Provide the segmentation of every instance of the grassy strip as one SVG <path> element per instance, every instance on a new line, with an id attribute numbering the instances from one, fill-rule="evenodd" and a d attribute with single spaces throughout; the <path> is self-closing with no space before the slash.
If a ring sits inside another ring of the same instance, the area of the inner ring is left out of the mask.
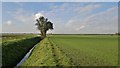
<path id="1" fill-rule="evenodd" d="M 54 44 L 47 38 L 45 38 L 45 39 L 41 41 L 38 45 L 39 46 L 36 46 L 31 55 L 22 65 L 22 67 L 35 66 L 70 66 L 71 64 L 70 60 L 65 54 L 60 51 L 59 47 L 56 47 L 58 46 Z"/>
<path id="2" fill-rule="evenodd" d="M 49 40 L 52 45 L 51 44 L 52 52 L 55 54 L 53 55 L 55 59 L 57 64 L 55 65 L 58 66 L 69 66 L 73 65 L 72 60 L 71 62 L 70 58 L 68 58 L 66 54 L 54 43 L 53 42 L 49 37 L 48 41 Z"/>
<path id="3" fill-rule="evenodd" d="M 12 42 L 17 41 L 22 39 L 33 38 L 31 37 L 35 37 L 37 36 L 32 34 L 22 35 L 12 34 L 14 35 L 10 34 L 7 34 L 9 35 L 2 35 L 2 43 L 6 42 L 10 42 L 14 41 Z"/>
<path id="4" fill-rule="evenodd" d="M 7 42 L 3 42 L 2 45 L 2 67 L 11 66 L 16 66 L 16 65 L 24 56 L 34 45 L 40 41 L 40 37 L 32 37 L 34 38 L 29 38 L 16 41 Z"/>

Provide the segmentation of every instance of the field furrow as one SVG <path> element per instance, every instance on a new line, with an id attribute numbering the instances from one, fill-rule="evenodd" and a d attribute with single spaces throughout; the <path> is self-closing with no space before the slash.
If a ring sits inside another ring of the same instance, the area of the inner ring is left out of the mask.
<path id="1" fill-rule="evenodd" d="M 53 44 L 52 41 L 49 40 L 49 38 L 45 38 L 45 39 L 41 41 L 38 45 L 39 46 L 36 46 L 29 58 L 20 66 L 70 66 L 72 64 L 69 57 L 66 56 L 61 50 L 62 49 L 58 49 L 60 48 L 56 46 L 58 45 Z"/>

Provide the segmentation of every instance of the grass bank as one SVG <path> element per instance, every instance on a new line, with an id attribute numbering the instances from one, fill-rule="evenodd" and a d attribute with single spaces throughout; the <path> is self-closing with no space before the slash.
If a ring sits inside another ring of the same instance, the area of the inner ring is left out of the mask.
<path id="1" fill-rule="evenodd" d="M 16 66 L 16 65 L 24 56 L 32 47 L 40 41 L 40 37 L 30 36 L 32 37 L 28 36 L 30 37 L 26 36 L 19 36 L 17 37 L 15 36 L 13 37 L 14 36 L 10 37 L 12 36 L 7 37 L 9 36 L 3 38 L 2 47 L 2 67 L 4 67 L 9 66 L 7 67 L 11 66 L 10 67 Z"/>

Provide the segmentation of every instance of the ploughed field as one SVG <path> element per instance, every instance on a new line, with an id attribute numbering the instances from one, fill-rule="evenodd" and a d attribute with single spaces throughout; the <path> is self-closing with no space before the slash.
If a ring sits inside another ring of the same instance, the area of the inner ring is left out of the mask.
<path id="1" fill-rule="evenodd" d="M 37 45 L 34 49 L 29 57 L 21 66 L 117 66 L 118 62 L 118 36 L 116 35 L 49 35 L 39 43 Z"/>
<path id="2" fill-rule="evenodd" d="M 40 41 L 40 37 L 37 36 L 32 34 L 3 34 L 2 37 L 2 65 L 3 67 L 10 66 L 12 67 L 17 65 L 17 63 L 21 61 L 21 60 L 32 47 Z"/>

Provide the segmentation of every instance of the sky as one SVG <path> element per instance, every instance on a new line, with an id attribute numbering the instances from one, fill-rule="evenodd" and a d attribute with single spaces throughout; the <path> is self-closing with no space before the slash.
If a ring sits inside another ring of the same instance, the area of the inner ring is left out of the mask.
<path id="1" fill-rule="evenodd" d="M 40 2 L 119 2 L 119 0 L 0 0 L 3 2 L 37 2 L 35 1 Z"/>
<path id="2" fill-rule="evenodd" d="M 50 21 L 53 23 L 54 30 L 50 31 L 48 31 L 48 33 L 61 34 L 93 34 L 110 33 L 114 33 L 118 32 L 118 3 L 116 2 L 3 2 L 2 5 L 2 32 L 27 33 L 37 33 L 40 31 L 36 29 L 35 22 L 36 24 L 35 18 L 35 14 L 39 13 L 45 16 Z"/>

